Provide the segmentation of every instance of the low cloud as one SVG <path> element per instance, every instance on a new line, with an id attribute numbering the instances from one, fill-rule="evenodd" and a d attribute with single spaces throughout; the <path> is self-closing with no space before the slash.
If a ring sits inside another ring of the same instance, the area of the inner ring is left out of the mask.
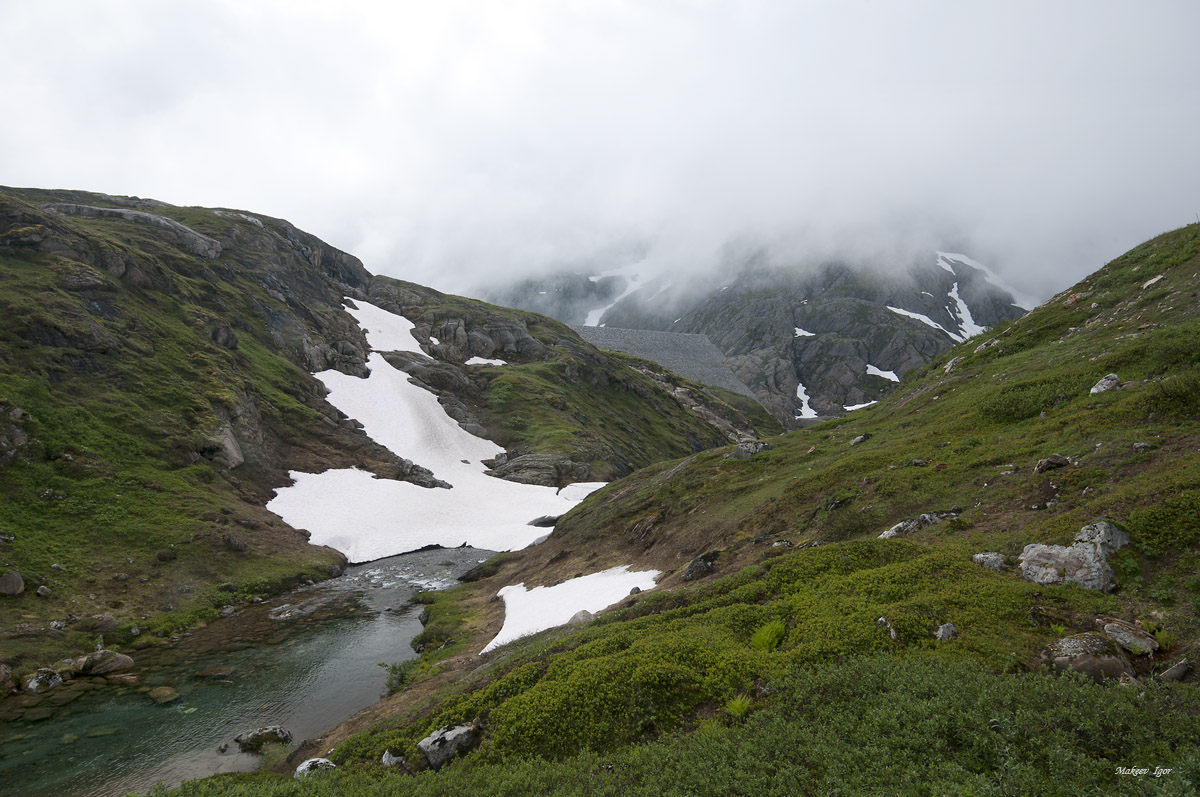
<path id="1" fill-rule="evenodd" d="M 129 2 L 6 3 L 6 46 L 0 56 L 8 118 L 0 130 L 0 174 L 6 183 L 137 194 L 182 204 L 234 206 L 284 218 L 363 258 L 368 268 L 448 290 L 563 267 L 595 268 L 643 253 L 655 269 L 709 269 L 733 246 L 766 246 L 775 260 L 802 263 L 834 257 L 905 261 L 916 250 L 952 247 L 967 251 L 1033 294 L 1047 296 L 1155 233 L 1194 221 L 1199 208 L 1200 53 L 1192 40 L 1200 24 L 1200 6 L 1185 1 L 1126 4 L 1088 2 L 977 4 L 852 2 L 833 4 L 778 2 L 443 3 Z"/>

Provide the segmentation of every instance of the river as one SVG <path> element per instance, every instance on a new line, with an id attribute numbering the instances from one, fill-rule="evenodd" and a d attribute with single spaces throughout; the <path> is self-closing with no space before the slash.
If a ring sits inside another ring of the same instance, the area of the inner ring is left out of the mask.
<path id="1" fill-rule="evenodd" d="M 19 696 L 0 702 L 0 791 L 4 797 L 78 796 L 103 797 L 147 790 L 161 780 L 168 785 L 221 772 L 254 770 L 261 760 L 257 756 L 240 753 L 232 738 L 244 730 L 277 723 L 291 732 L 296 742 L 314 737 L 380 698 L 387 673 L 377 664 L 398 662 L 415 657 L 409 642 L 420 630 L 419 609 L 408 602 L 418 590 L 451 587 L 462 573 L 494 554 L 476 548 L 418 551 L 349 567 L 341 577 L 300 589 L 200 628 L 170 647 L 134 652 L 138 686 L 115 686 L 82 679 L 40 696 Z M 144 692 L 162 684 L 178 690 L 180 699 L 157 706 Z"/>

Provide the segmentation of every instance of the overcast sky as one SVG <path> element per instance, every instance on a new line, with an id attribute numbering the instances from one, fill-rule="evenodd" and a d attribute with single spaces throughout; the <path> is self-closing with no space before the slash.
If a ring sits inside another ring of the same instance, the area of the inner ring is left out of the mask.
<path id="1" fill-rule="evenodd" d="M 706 268 L 729 242 L 769 245 L 781 260 L 805 261 L 840 253 L 894 257 L 925 246 L 962 248 L 1043 299 L 1153 234 L 1196 221 L 1200 206 L 1200 2 L 1177 2 L 851 2 L 651 0 L 456 2 L 302 2 L 298 0 L 0 0 L 0 185 L 74 188 L 155 197 L 172 203 L 238 207 L 284 218 L 363 259 L 369 269 L 460 292 L 479 278 L 601 261 L 641 246 L 654 266 Z"/>

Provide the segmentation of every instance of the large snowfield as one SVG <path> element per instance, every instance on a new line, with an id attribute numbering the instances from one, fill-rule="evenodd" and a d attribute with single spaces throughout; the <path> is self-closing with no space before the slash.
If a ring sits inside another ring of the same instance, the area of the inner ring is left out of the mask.
<path id="1" fill-rule="evenodd" d="M 575 483 L 562 489 L 522 484 L 487 476 L 481 462 L 503 452 L 496 444 L 466 432 L 446 414 L 434 395 L 408 381 L 408 375 L 388 364 L 379 351 L 422 352 L 407 319 L 359 300 L 356 307 L 347 308 L 363 328 L 372 351 L 366 362 L 371 373 L 365 379 L 330 370 L 314 374 L 329 389 L 328 402 L 359 422 L 374 441 L 426 468 L 453 488 L 425 488 L 406 482 L 380 478 L 360 469 L 333 469 L 318 473 L 290 472 L 295 484 L 280 489 L 267 506 L 292 526 L 310 531 L 312 544 L 333 546 L 354 562 L 368 561 L 434 544 L 452 548 L 461 544 L 498 551 L 517 550 L 544 539 L 547 529 L 528 525 L 536 517 L 564 514 L 604 483 Z M 658 571 L 629 573 L 627 566 L 575 579 L 552 588 L 538 587 L 525 594 L 523 585 L 505 587 L 506 623 L 489 648 L 523 635 L 564 623 L 580 610 L 598 611 L 623 597 L 634 586 L 651 589 Z"/>

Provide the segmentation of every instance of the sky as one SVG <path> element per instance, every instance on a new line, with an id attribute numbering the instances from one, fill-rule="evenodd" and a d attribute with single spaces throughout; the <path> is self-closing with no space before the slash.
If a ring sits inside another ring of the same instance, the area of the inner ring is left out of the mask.
<path id="1" fill-rule="evenodd" d="M 0 0 L 0 184 L 139 195 L 177 204 L 234 207 L 283 218 L 362 259 L 368 269 L 453 291 L 557 268 L 596 270 L 642 257 L 648 270 L 708 270 L 733 251 L 762 248 L 777 262 L 803 264 L 835 257 L 887 265 L 929 248 L 961 251 L 989 264 L 1014 285 L 1045 299 L 1146 238 L 1200 219 L 1200 47 L 1200 4 L 1190 0 L 1003 2 L 688 0 L 321 2 L 302 0 Z"/>

